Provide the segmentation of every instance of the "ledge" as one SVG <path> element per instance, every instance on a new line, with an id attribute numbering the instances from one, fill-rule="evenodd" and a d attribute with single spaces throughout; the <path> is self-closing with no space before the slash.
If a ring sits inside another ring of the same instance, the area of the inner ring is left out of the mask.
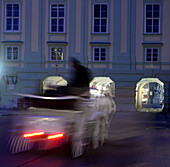
<path id="1" fill-rule="evenodd" d="M 23 41 L 2 41 L 2 43 L 7 44 L 23 44 Z"/>
<path id="2" fill-rule="evenodd" d="M 142 45 L 147 46 L 162 46 L 164 44 L 162 43 L 142 43 Z"/>
<path id="3" fill-rule="evenodd" d="M 47 44 L 58 44 L 67 45 L 69 43 L 65 41 L 47 41 Z"/>
<path id="4" fill-rule="evenodd" d="M 143 33 L 144 36 L 159 36 L 163 35 L 163 33 Z"/>
<path id="5" fill-rule="evenodd" d="M 91 45 L 110 45 L 112 43 L 108 42 L 90 42 Z"/>
<path id="6" fill-rule="evenodd" d="M 110 35 L 110 33 L 108 32 L 92 32 L 91 35 Z"/>

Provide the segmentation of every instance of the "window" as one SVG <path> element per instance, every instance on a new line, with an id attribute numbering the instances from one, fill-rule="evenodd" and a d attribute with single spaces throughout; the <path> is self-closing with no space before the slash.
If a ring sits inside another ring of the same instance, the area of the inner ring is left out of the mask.
<path id="1" fill-rule="evenodd" d="M 160 5 L 158 4 L 147 4 L 145 10 L 145 32 L 148 33 L 160 33 Z"/>
<path id="2" fill-rule="evenodd" d="M 6 4 L 6 14 L 5 12 L 6 20 L 6 25 L 5 30 L 8 32 L 18 32 L 19 30 L 20 14 L 20 8 L 19 4 Z"/>
<path id="3" fill-rule="evenodd" d="M 53 4 L 51 5 L 50 14 L 50 18 L 51 16 L 50 21 L 51 21 L 50 30 L 52 32 L 56 32 L 54 33 L 59 32 L 57 33 L 64 32 L 65 30 L 65 5 L 63 4 Z"/>
<path id="4" fill-rule="evenodd" d="M 146 48 L 145 53 L 145 61 L 148 62 L 158 62 L 159 54 L 159 49 L 157 48 Z"/>
<path id="5" fill-rule="evenodd" d="M 106 59 L 106 48 L 94 48 L 93 53 L 93 57 L 94 61 L 105 61 Z"/>
<path id="6" fill-rule="evenodd" d="M 62 61 L 63 59 L 63 48 L 59 47 L 51 47 L 51 51 L 50 58 L 52 61 Z"/>
<path id="7" fill-rule="evenodd" d="M 104 33 L 108 32 L 108 9 L 107 4 L 95 4 L 94 6 L 93 13 L 94 11 L 93 16 L 93 32 L 98 33 Z"/>
<path id="8" fill-rule="evenodd" d="M 11 47 L 12 46 L 7 46 L 6 49 L 6 56 L 7 60 L 18 60 L 19 56 L 19 48 L 15 46 Z"/>

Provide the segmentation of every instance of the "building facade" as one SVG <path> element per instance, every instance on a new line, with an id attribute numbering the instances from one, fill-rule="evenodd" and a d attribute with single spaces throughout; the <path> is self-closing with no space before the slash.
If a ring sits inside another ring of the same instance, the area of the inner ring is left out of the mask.
<path id="1" fill-rule="evenodd" d="M 170 104 L 170 58 L 169 54 L 170 48 L 170 35 L 169 31 L 170 27 L 169 20 L 170 14 L 169 10 L 170 4 L 169 0 L 0 0 L 0 55 L 1 71 L 0 76 L 1 80 L 0 87 L 1 107 L 9 106 L 13 107 L 18 97 L 13 93 L 18 92 L 36 94 L 40 92 L 40 83 L 46 76 L 59 75 L 69 78 L 70 72 L 69 61 L 69 57 L 74 56 L 78 58 L 83 64 L 92 70 L 94 76 L 108 76 L 116 83 L 116 101 L 118 110 L 135 110 L 136 84 L 143 78 L 156 78 L 164 83 L 164 110 L 168 112 Z"/>

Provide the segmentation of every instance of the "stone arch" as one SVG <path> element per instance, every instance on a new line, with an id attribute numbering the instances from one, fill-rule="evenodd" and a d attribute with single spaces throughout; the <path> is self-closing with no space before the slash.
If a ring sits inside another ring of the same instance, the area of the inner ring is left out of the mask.
<path id="1" fill-rule="evenodd" d="M 137 111 L 143 111 L 150 112 L 148 111 L 155 112 L 161 112 L 163 110 L 164 104 L 164 83 L 162 82 L 157 78 L 143 78 L 137 83 L 136 88 L 136 107 Z"/>

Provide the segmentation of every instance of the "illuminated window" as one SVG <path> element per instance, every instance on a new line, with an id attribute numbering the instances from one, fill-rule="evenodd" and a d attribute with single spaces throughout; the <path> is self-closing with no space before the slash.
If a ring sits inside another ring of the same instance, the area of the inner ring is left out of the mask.
<path id="1" fill-rule="evenodd" d="M 51 5 L 50 14 L 50 18 L 51 16 L 50 21 L 51 21 L 50 26 L 50 31 L 52 32 L 56 32 L 60 33 L 61 32 L 65 32 L 65 5 L 63 4 L 53 4 Z"/>
<path id="2" fill-rule="evenodd" d="M 145 61 L 148 62 L 158 62 L 159 54 L 159 49 L 157 48 L 146 48 L 145 51 Z"/>
<path id="3" fill-rule="evenodd" d="M 145 11 L 145 33 L 160 33 L 160 5 L 158 4 L 146 4 Z"/>
<path id="4" fill-rule="evenodd" d="M 107 4 L 94 4 L 93 13 L 93 32 L 96 33 L 104 33 L 108 32 L 108 8 Z"/>
<path id="5" fill-rule="evenodd" d="M 106 48 L 93 48 L 93 60 L 96 61 L 106 61 Z"/>
<path id="6" fill-rule="evenodd" d="M 19 56 L 19 48 L 15 46 L 11 47 L 12 46 L 7 46 L 6 49 L 6 56 L 7 60 L 18 60 Z"/>
<path id="7" fill-rule="evenodd" d="M 62 61 L 63 59 L 63 48 L 59 47 L 51 47 L 51 52 L 50 59 L 53 61 Z"/>
<path id="8" fill-rule="evenodd" d="M 18 32 L 19 30 L 20 14 L 20 8 L 19 4 L 6 4 L 6 10 L 5 12 L 6 22 L 5 26 L 6 24 L 5 30 L 8 32 Z"/>

